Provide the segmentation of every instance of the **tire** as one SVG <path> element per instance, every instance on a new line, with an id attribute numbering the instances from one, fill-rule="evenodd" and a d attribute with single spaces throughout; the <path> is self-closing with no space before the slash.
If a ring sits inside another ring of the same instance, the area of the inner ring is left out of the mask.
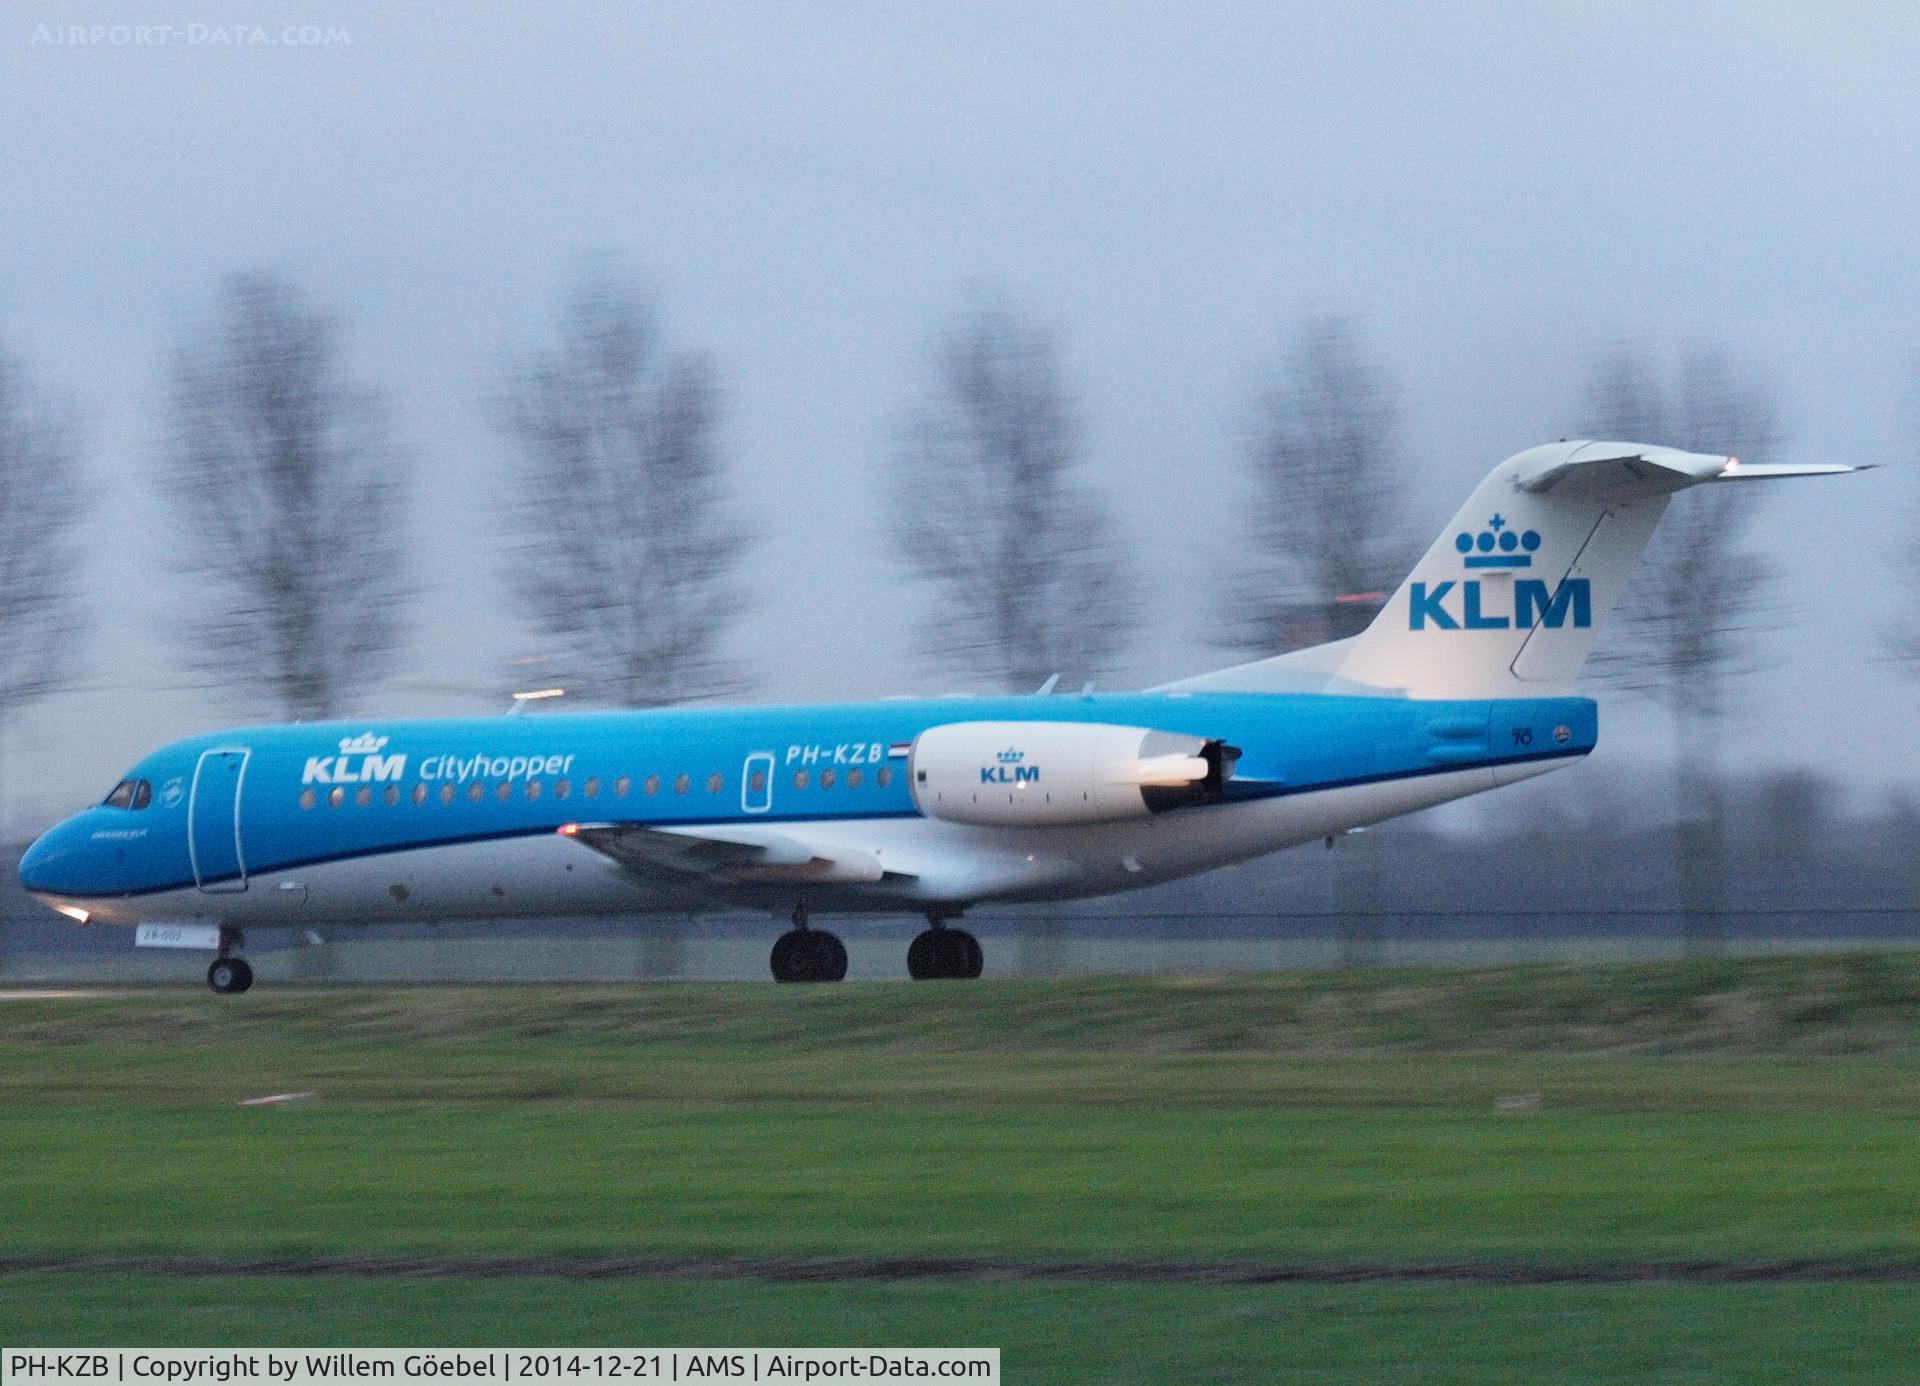
<path id="1" fill-rule="evenodd" d="M 982 974 L 984 963 L 984 950 L 975 936 L 964 930 L 952 931 L 966 944 L 967 956 L 965 969 L 955 975 L 964 979 L 978 979 Z"/>
<path id="2" fill-rule="evenodd" d="M 815 930 L 811 932 L 816 966 L 815 981 L 839 982 L 845 978 L 849 961 L 847 951 L 843 943 L 835 934 Z"/>
<path id="3" fill-rule="evenodd" d="M 243 993 L 249 990 L 253 983 L 254 977 L 250 964 L 243 959 L 232 959 L 238 974 L 232 989 L 234 993 Z"/>
<path id="4" fill-rule="evenodd" d="M 820 930 L 793 929 L 780 936 L 773 946 L 770 963 L 775 982 L 802 983 L 838 981 L 844 978 L 848 965 L 848 957 L 844 946 L 836 935 Z"/>
<path id="5" fill-rule="evenodd" d="M 917 980 L 930 980 L 939 977 L 933 946 L 935 931 L 929 929 L 923 931 L 912 940 L 907 955 L 907 966 L 910 978 Z"/>
<path id="6" fill-rule="evenodd" d="M 770 967 L 774 980 L 778 983 L 786 983 L 804 980 L 801 974 L 803 966 L 801 954 L 804 947 L 805 934 L 796 929 L 780 935 L 773 945 L 770 957 Z"/>
<path id="7" fill-rule="evenodd" d="M 944 928 L 934 933 L 931 949 L 936 969 L 935 976 L 942 979 L 960 979 L 968 976 L 974 950 L 979 947 L 964 930 Z"/>
<path id="8" fill-rule="evenodd" d="M 208 984 L 216 994 L 231 994 L 242 989 L 240 981 L 240 968 L 245 965 L 236 959 L 219 958 L 209 966 L 207 973 Z"/>

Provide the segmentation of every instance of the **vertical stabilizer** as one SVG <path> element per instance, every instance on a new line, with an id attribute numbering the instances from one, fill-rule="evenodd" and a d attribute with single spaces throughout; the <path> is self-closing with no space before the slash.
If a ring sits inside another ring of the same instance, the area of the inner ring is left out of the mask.
<path id="1" fill-rule="evenodd" d="M 1508 459 L 1487 476 L 1366 630 L 1352 639 L 1183 681 L 1172 688 L 1245 692 L 1305 689 L 1427 698 L 1527 697 L 1552 695 L 1570 689 L 1674 492 L 1702 483 L 1848 472 L 1846 466 L 1743 466 L 1733 458 L 1630 443 L 1578 441 L 1539 446 Z"/>

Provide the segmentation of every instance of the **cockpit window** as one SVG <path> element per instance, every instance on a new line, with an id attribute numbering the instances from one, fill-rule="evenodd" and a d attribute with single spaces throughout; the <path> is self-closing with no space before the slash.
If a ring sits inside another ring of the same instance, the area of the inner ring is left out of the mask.
<path id="1" fill-rule="evenodd" d="M 146 809 L 152 801 L 151 783 L 143 779 L 127 779 L 118 783 L 104 801 L 104 806 L 134 810 Z"/>

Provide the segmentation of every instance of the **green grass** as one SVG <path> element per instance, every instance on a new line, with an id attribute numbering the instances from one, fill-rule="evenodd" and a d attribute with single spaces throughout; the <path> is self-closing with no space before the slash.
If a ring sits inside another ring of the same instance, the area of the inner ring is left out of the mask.
<path id="1" fill-rule="evenodd" d="M 743 1111 L 17 1111 L 0 1114 L 0 1223 L 9 1250 L 213 1254 L 390 1251 L 453 1253 L 995 1254 L 1021 1256 L 1226 1256 L 1305 1260 L 1920 1257 L 1920 1121 L 1872 1116 L 1634 1115 L 1328 1111 L 1115 1112 L 1091 1109 L 994 1113 Z"/>
<path id="2" fill-rule="evenodd" d="M 291 990 L 266 985 L 243 997 L 216 998 L 200 990 L 110 992 L 105 1000 L 0 1001 L 0 1031 L 18 1041 L 52 1049 L 64 1042 L 152 1047 L 415 1043 L 513 1045 L 533 1052 L 554 1043 L 775 1054 L 805 1051 L 918 1054 L 1325 1054 L 1365 1052 L 1833 1056 L 1920 1057 L 1920 950 L 1679 963 L 992 981 L 969 986 L 877 983 L 810 989 L 779 988 L 762 983 Z"/>
<path id="3" fill-rule="evenodd" d="M 1857 955 L 1660 966 L 789 988 L 720 985 L 194 992 L 124 991 L 81 1000 L 0 1000 L 0 1252 L 267 1255 L 311 1253 L 881 1255 L 944 1254 L 1371 1261 L 1920 1258 L 1920 957 Z M 1532 1287 L 643 1283 L 17 1275 L 0 1278 L 0 1339 L 78 1342 L 964 1342 L 1007 1347 L 1010 1379 L 1235 1379 L 1283 1351 L 1303 1379 L 1499 1380 L 1902 1379 L 1920 1292 L 1894 1285 Z M 240 1109 L 240 1099 L 290 1090 L 317 1094 L 294 1105 Z"/>
<path id="4" fill-rule="evenodd" d="M 279 991 L 220 999 L 199 991 L 109 991 L 86 999 L 0 1000 L 0 1105 L 202 1106 L 274 1091 L 317 1088 L 329 1104 L 759 1104 L 994 1109 L 1094 1104 L 1124 1108 L 1321 1105 L 1486 1108 L 1503 1094 L 1541 1091 L 1550 1110 L 1920 1112 L 1920 953 L 1838 955 L 1694 964 L 978 983 L 969 986 L 882 984 L 801 990 L 756 984 Z"/>
<path id="5" fill-rule="evenodd" d="M 1914 1290 L 1872 1285 L 1662 1286 L 1464 1288 L 1441 1286 L 1164 1287 L 1099 1285 L 771 1285 L 747 1282 L 368 1281 L 17 1275 L 0 1278 L 0 1338 L 10 1346 L 113 1343 L 142 1345 L 513 1346 L 521 1345 L 998 1346 L 1006 1381 L 1023 1383 L 1288 1381 L 1343 1386 L 1355 1382 L 1488 1383 L 1909 1382 L 1920 1343 Z"/>

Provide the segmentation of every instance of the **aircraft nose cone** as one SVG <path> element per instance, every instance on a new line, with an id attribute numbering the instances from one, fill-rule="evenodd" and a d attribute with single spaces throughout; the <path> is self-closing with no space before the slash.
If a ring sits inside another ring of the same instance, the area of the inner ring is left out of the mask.
<path id="1" fill-rule="evenodd" d="M 73 852 L 73 832 L 71 820 L 55 826 L 39 836 L 29 847 L 21 859 L 17 873 L 22 887 L 31 893 L 59 893 L 67 883 L 63 882 L 63 865 L 71 867 Z"/>

